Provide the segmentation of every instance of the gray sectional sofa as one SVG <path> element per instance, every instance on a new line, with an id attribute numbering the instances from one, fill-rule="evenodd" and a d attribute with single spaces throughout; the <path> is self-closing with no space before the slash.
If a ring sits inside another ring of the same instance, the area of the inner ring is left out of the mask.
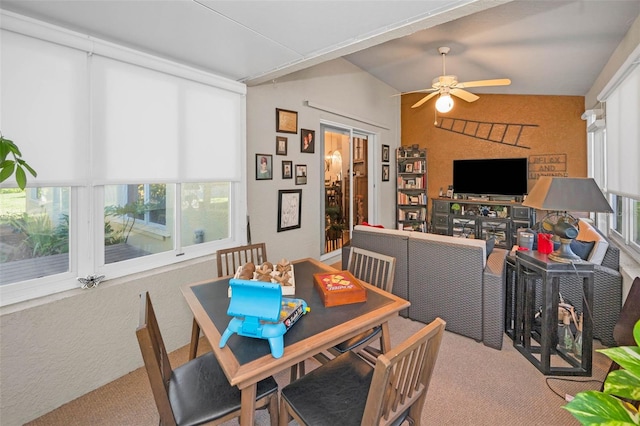
<path id="1" fill-rule="evenodd" d="M 504 326 L 505 265 L 506 249 L 494 248 L 487 257 L 487 245 L 485 241 L 422 233 L 378 228 L 358 225 L 354 228 L 350 245 L 396 257 L 396 266 L 393 293 L 410 301 L 412 305 L 400 315 L 428 324 L 438 316 L 447 321 L 447 330 L 482 342 L 487 346 L 497 349 L 502 349 Z M 343 248 L 342 268 L 346 268 L 350 246 Z"/>

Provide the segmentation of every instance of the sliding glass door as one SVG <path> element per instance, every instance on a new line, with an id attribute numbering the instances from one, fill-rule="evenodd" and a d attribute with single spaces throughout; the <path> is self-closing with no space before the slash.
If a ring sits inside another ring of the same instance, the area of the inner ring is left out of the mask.
<path id="1" fill-rule="evenodd" d="M 322 254 L 336 252 L 349 242 L 351 229 L 356 225 L 368 221 L 369 215 L 369 145 L 371 136 L 345 127 L 321 124 L 321 140 L 324 156 L 324 192 L 321 204 L 325 214 L 323 219 L 322 228 L 324 236 Z"/>

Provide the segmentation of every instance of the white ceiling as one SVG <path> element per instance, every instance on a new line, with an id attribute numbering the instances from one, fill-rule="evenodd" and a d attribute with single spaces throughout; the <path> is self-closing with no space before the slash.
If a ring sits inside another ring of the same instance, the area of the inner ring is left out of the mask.
<path id="1" fill-rule="evenodd" d="M 429 88 L 432 79 L 442 73 L 442 60 L 436 49 L 441 46 L 452 47 L 446 59 L 446 73 L 457 75 L 460 81 L 500 78 L 511 78 L 512 86 L 472 89 L 477 93 L 585 95 L 617 46 L 640 13 L 640 0 L 548 0 L 508 0 L 372 1 L 356 0 L 330 1 L 308 0 L 287 1 L 133 0 L 0 0 L 1 8 L 173 60 L 251 85 L 256 85 L 334 58 L 343 57 L 401 92 Z"/>

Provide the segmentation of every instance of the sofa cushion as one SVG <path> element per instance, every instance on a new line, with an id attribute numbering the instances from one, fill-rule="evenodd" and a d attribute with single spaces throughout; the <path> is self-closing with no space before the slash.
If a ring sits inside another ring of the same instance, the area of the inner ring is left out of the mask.
<path id="1" fill-rule="evenodd" d="M 585 220 L 581 218 L 578 225 L 579 231 L 576 240 L 587 242 L 594 242 L 594 246 L 586 260 L 597 265 L 601 265 L 607 250 L 609 246 L 609 242 L 605 238 L 598 230 Z"/>

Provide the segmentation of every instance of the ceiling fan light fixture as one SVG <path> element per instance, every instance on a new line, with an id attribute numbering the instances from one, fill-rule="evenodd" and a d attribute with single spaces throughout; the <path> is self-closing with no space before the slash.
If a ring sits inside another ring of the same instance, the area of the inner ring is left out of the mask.
<path id="1" fill-rule="evenodd" d="M 452 98 L 451 97 L 448 93 L 444 93 L 439 96 L 435 106 L 437 111 L 441 113 L 446 113 L 450 111 L 453 107 L 454 103 Z"/>

